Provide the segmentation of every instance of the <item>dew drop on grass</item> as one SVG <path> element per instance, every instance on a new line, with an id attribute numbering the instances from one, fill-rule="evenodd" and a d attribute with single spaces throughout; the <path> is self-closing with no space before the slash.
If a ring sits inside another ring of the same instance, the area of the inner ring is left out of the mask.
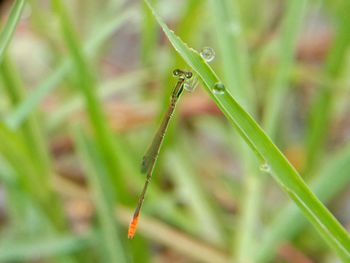
<path id="1" fill-rule="evenodd" d="M 212 91 L 213 89 L 214 94 L 216 94 L 220 95 L 224 94 L 225 91 L 225 87 L 223 83 L 219 82 L 214 85 Z"/>
<path id="2" fill-rule="evenodd" d="M 264 163 L 260 165 L 259 170 L 260 168 L 260 171 L 267 173 L 271 173 L 271 168 L 269 164 L 265 162 Z"/>
<path id="3" fill-rule="evenodd" d="M 209 47 L 205 47 L 201 50 L 200 54 L 203 59 L 208 63 L 209 63 L 214 60 L 215 56 L 215 52 L 213 48 Z"/>

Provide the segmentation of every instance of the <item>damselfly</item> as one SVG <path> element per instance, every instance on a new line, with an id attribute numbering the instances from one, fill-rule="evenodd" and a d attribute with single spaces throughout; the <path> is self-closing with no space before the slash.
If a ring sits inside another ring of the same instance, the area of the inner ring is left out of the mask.
<path id="1" fill-rule="evenodd" d="M 146 191 L 150 182 L 155 164 L 159 154 L 160 148 L 162 143 L 170 120 L 173 114 L 177 102 L 184 89 L 184 85 L 189 83 L 186 82 L 192 77 L 192 72 L 188 71 L 184 71 L 177 69 L 173 71 L 173 75 L 179 78 L 177 82 L 171 96 L 171 102 L 156 134 L 155 135 L 151 144 L 143 158 L 141 168 L 141 172 L 146 174 L 146 180 L 142 191 L 139 198 L 138 203 L 128 230 L 128 237 L 132 239 L 135 234 L 141 209 L 144 201 Z"/>

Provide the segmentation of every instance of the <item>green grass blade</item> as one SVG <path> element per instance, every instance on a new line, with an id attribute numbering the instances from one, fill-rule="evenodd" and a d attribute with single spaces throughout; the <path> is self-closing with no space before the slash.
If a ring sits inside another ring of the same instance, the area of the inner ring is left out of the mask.
<path id="1" fill-rule="evenodd" d="M 74 31 L 70 18 L 64 5 L 58 0 L 54 0 L 53 2 L 57 15 L 59 19 L 63 37 L 66 43 L 73 60 L 73 64 L 77 74 L 79 88 L 81 93 L 85 100 L 85 104 L 89 119 L 93 127 L 95 133 L 99 148 L 106 162 L 109 173 L 111 178 L 114 182 L 114 186 L 119 195 L 119 198 L 122 199 L 126 196 L 125 192 L 126 190 L 123 186 L 123 182 L 121 176 L 116 176 L 122 174 L 121 169 L 122 166 L 119 162 L 117 155 L 122 150 L 116 148 L 116 144 L 105 118 L 104 114 L 96 93 L 95 77 L 80 47 L 81 46 Z"/>
<path id="2" fill-rule="evenodd" d="M 31 181 L 36 182 L 40 180 L 39 176 L 36 171 L 32 164 L 32 160 L 28 158 L 29 154 L 28 149 L 23 141 L 18 134 L 15 134 L 4 127 L 0 125 L 0 139 L 2 142 L 0 145 L 0 151 L 2 156 L 10 165 L 16 172 L 20 177 L 15 179 L 17 184 L 19 182 L 16 180 L 21 180 L 21 185 L 25 190 L 30 192 L 32 190 L 33 195 L 37 196 L 39 201 L 46 198 L 46 189 L 41 187 L 36 183 L 31 183 Z M 18 165 L 19 162 L 22 165 Z"/>
<path id="3" fill-rule="evenodd" d="M 288 1 L 287 12 L 282 22 L 281 29 L 281 39 L 279 40 L 278 49 L 279 62 L 277 66 L 277 71 L 272 85 L 269 89 L 266 98 L 269 100 L 265 102 L 266 107 L 264 115 L 263 126 L 266 132 L 273 138 L 275 137 L 276 129 L 284 102 L 288 86 L 288 80 L 293 63 L 298 38 L 302 24 L 303 19 L 306 12 L 306 0 L 295 0 L 291 1 Z"/>
<path id="4" fill-rule="evenodd" d="M 143 20 L 141 34 L 141 60 L 144 66 L 150 66 L 152 63 L 153 58 L 154 60 L 154 53 L 156 49 L 157 37 L 157 32 L 155 29 L 156 25 L 152 15 L 150 11 L 145 3 L 142 3 Z M 152 4 L 154 5 L 158 2 L 156 0 L 152 0 Z"/>
<path id="5" fill-rule="evenodd" d="M 14 170 L 5 159 L 4 159 L 2 155 L 0 158 L 0 181 L 7 187 L 9 187 L 15 185 L 17 178 L 17 176 Z"/>
<path id="6" fill-rule="evenodd" d="M 218 218 L 215 215 L 215 210 L 211 206 L 208 198 L 200 183 L 190 167 L 189 162 L 190 157 L 182 152 L 190 152 L 183 146 L 174 148 L 174 153 L 168 153 L 169 162 L 174 173 L 174 180 L 181 190 L 182 195 L 189 197 L 188 204 L 196 218 L 196 224 L 193 228 L 198 234 L 200 236 L 213 244 L 222 245 L 224 241 Z"/>
<path id="7" fill-rule="evenodd" d="M 316 97 L 311 107 L 311 112 L 309 118 L 309 127 L 307 131 L 306 151 L 307 155 L 306 167 L 304 173 L 307 174 L 313 171 L 322 154 L 322 149 L 326 141 L 330 123 L 331 121 L 333 107 L 338 89 L 338 85 L 331 86 L 326 84 L 322 84 Z M 326 59 L 326 63 L 324 71 L 324 75 L 335 83 L 347 62 L 347 55 L 350 45 L 350 17 L 348 13 L 350 9 L 350 1 L 343 1 L 338 3 L 337 2 L 339 11 L 337 18 L 337 25 L 334 40 Z"/>
<path id="8" fill-rule="evenodd" d="M 70 57 L 65 57 L 62 61 L 57 67 L 52 74 L 48 77 L 35 88 L 32 93 L 27 96 L 14 110 L 10 115 L 6 117 L 6 124 L 10 127 L 14 129 L 21 125 L 35 107 L 37 107 L 44 97 L 55 88 L 57 87 L 59 83 L 63 80 L 67 73 L 69 73 L 73 66 L 72 61 Z M 126 21 L 135 13 L 130 10 L 122 13 L 121 15 L 114 18 L 100 26 L 96 32 L 87 40 L 83 48 L 84 54 L 89 57 L 93 57 L 98 51 L 102 44 Z"/>
<path id="9" fill-rule="evenodd" d="M 292 202 L 289 205 L 285 207 L 267 229 L 265 238 L 261 241 L 261 245 L 255 259 L 256 262 L 270 262 L 279 246 L 283 242 L 296 236 L 303 228 L 307 226 L 307 221 L 303 218 L 298 209 Z M 335 156 L 322 166 L 319 170 L 318 176 L 310 183 L 311 188 L 321 201 L 328 202 L 338 193 L 344 189 L 350 182 L 350 178 L 349 174 L 350 168 L 350 145 L 349 145 L 343 149 L 334 155 Z"/>
<path id="10" fill-rule="evenodd" d="M 43 258 L 72 253 L 85 248 L 91 244 L 96 241 L 95 237 L 92 233 L 88 233 L 83 235 L 77 236 L 70 235 L 66 236 L 60 236 L 49 238 L 45 238 L 38 240 L 18 240 L 14 241 L 10 240 L 2 241 L 0 244 L 0 262 L 26 261 L 35 260 L 39 258 Z"/>
<path id="11" fill-rule="evenodd" d="M 118 76 L 109 81 L 100 84 L 97 90 L 97 95 L 100 100 L 104 100 L 118 92 L 122 90 L 125 90 L 131 87 L 138 87 L 142 85 L 148 76 L 148 71 L 133 71 L 132 73 L 121 76 Z M 47 126 L 49 130 L 53 130 L 64 123 L 70 115 L 83 110 L 84 106 L 84 102 L 82 97 L 78 94 L 74 96 L 72 96 L 61 106 L 60 106 L 51 114 L 50 119 L 47 120 Z"/>
<path id="12" fill-rule="evenodd" d="M 300 30 L 302 19 L 306 9 L 304 0 L 294 0 L 288 2 L 286 11 L 281 26 L 281 36 L 279 40 L 279 57 L 280 59 L 278 69 L 273 84 L 269 91 L 270 96 L 266 96 L 270 100 L 264 105 L 267 105 L 264 126 L 267 134 L 273 137 L 275 128 L 278 121 L 279 114 L 283 101 L 285 95 L 288 78 L 293 61 L 293 57 L 295 49 L 297 37 Z M 257 227 L 259 219 L 259 208 L 263 198 L 263 193 L 262 189 L 265 177 L 257 175 L 257 171 L 248 171 L 246 175 L 246 189 L 244 201 L 242 205 L 242 213 L 240 223 L 241 227 L 239 228 L 241 233 L 237 235 L 236 242 L 236 257 L 238 262 L 250 262 L 254 261 L 254 253 L 251 251 L 255 251 L 257 246 L 254 243 L 256 240 Z M 245 85 L 237 83 L 238 90 L 244 89 Z M 248 168 L 255 165 L 251 160 L 250 163 L 247 163 Z M 239 56 L 238 52 L 233 58 Z M 240 101 L 237 97 L 239 103 Z"/>
<path id="13" fill-rule="evenodd" d="M 42 201 L 46 211 L 50 213 L 52 219 L 56 221 L 56 226 L 59 228 L 63 226 L 63 216 L 59 202 L 55 195 L 51 191 L 51 187 L 49 182 L 52 174 L 51 167 L 51 162 L 47 148 L 46 140 L 42 133 L 41 128 L 34 115 L 26 120 L 26 121 L 19 131 L 19 134 L 26 148 L 27 152 L 23 157 L 29 161 L 36 172 L 22 174 L 23 177 L 27 177 L 31 179 L 25 179 L 33 190 L 33 194 L 42 193 Z M 3 81 L 7 95 L 12 105 L 16 105 L 23 97 L 25 93 L 25 89 L 15 67 L 14 66 L 8 56 L 5 56 L 0 66 L 0 76 Z M 40 186 L 38 186 L 38 181 L 40 181 Z M 56 207 L 52 206 L 55 202 Z M 36 162 L 39 158 L 40 162 Z"/>
<path id="14" fill-rule="evenodd" d="M 235 1 L 225 0 L 210 0 L 211 5 L 210 6 L 213 10 L 213 14 L 215 17 L 215 30 L 217 33 L 218 46 L 219 44 L 225 79 L 228 84 L 229 82 L 228 88 L 231 92 L 236 94 L 236 97 L 239 103 L 244 106 L 244 109 L 251 110 L 253 104 L 251 79 L 250 78 L 248 56 L 245 41 L 243 37 L 242 26 L 240 22 L 240 18 L 238 5 Z"/>
<path id="15" fill-rule="evenodd" d="M 36 165 L 40 171 L 39 173 L 42 175 L 41 181 L 42 183 L 41 187 L 48 186 L 48 176 L 50 173 L 50 164 L 49 155 L 47 149 L 46 143 L 42 135 L 38 124 L 34 117 L 30 117 L 24 124 L 21 130 L 26 143 L 29 151 L 33 153 L 29 156 L 35 156 L 35 158 L 39 158 L 42 161 Z M 20 78 L 15 67 L 9 57 L 5 56 L 0 66 L 0 75 L 3 81 L 6 92 L 10 101 L 14 108 L 16 104 L 23 99 L 25 93 L 25 89 L 21 79 Z"/>
<path id="16" fill-rule="evenodd" d="M 237 129 L 247 143 L 257 155 L 259 159 L 263 158 L 271 168 L 274 179 L 278 182 L 281 187 L 299 207 L 303 213 L 342 260 L 350 261 L 350 238 L 346 231 L 329 211 L 311 191 L 300 176 L 270 139 L 254 120 L 236 101 L 227 90 L 217 83 L 222 83 L 215 73 L 201 57 L 198 52 L 190 48 L 185 44 L 166 25 L 156 13 L 150 5 L 149 6 L 155 17 L 170 41 L 176 50 L 183 58 L 187 63 L 198 75 L 204 84 L 206 90 L 224 114 Z"/>
<path id="17" fill-rule="evenodd" d="M 185 2 L 187 6 L 184 8 L 183 15 L 179 21 L 178 20 L 177 28 L 181 33 L 181 34 L 185 40 L 190 38 L 193 37 L 193 28 L 199 27 L 200 26 L 202 22 L 203 13 L 204 15 L 203 9 L 206 7 L 202 3 L 197 0 L 189 0 Z M 183 62 L 178 60 L 182 58 L 181 57 L 177 55 L 175 64 L 178 63 L 176 62 L 180 63 Z"/>
<path id="18" fill-rule="evenodd" d="M 113 192 L 103 160 L 97 150 L 96 146 L 91 143 L 86 136 L 79 128 L 74 129 L 75 140 L 77 143 L 79 153 L 81 158 L 84 162 L 84 166 L 88 177 L 89 184 L 97 211 L 101 227 L 103 242 L 101 245 L 101 249 L 106 252 L 106 262 L 127 262 L 124 248 L 118 234 L 120 232 L 114 219 L 114 204 Z M 127 234 L 125 233 L 125 239 Z"/>
<path id="19" fill-rule="evenodd" d="M 25 0 L 16 0 L 12 6 L 8 20 L 5 26 L 2 30 L 0 36 L 0 61 L 1 63 L 4 54 L 9 44 L 16 29 L 17 24 L 20 19 L 24 6 L 26 2 Z"/>
<path id="20" fill-rule="evenodd" d="M 219 48 L 219 54 L 218 58 L 222 60 L 222 66 L 226 82 L 229 84 L 228 89 L 235 94 L 237 100 L 246 110 L 255 115 L 254 102 L 254 98 L 252 90 L 251 72 L 249 72 L 249 58 L 244 37 L 240 13 L 239 4 L 236 2 L 228 0 L 211 0 L 210 2 L 215 20 L 214 28 L 217 33 L 217 41 Z M 240 198 L 242 210 L 239 216 L 239 232 L 233 239 L 232 253 L 233 261 L 242 262 L 251 262 L 252 252 L 255 246 L 255 232 L 259 219 L 259 206 L 261 187 L 261 178 L 257 177 L 258 172 L 254 163 L 253 157 L 248 147 L 242 142 L 239 146 L 239 150 L 242 154 L 241 162 L 244 169 L 244 178 L 245 182 L 244 196 Z"/>

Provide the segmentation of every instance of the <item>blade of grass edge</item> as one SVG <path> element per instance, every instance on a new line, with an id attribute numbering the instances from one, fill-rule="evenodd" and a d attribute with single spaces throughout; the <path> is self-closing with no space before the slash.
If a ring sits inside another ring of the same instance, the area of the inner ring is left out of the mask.
<path id="1" fill-rule="evenodd" d="M 276 130 L 279 123 L 284 101 L 288 91 L 288 82 L 292 66 L 293 66 L 298 37 L 302 27 L 302 23 L 306 12 L 307 0 L 294 0 L 288 2 L 287 7 L 286 5 L 287 10 L 281 25 L 281 36 L 279 40 L 278 49 L 279 62 L 277 66 L 277 70 L 271 86 L 268 90 L 267 99 L 265 103 L 266 107 L 263 118 L 263 127 L 272 139 L 276 137 Z"/>
<path id="2" fill-rule="evenodd" d="M 67 73 L 69 73 L 73 66 L 72 58 L 67 56 L 62 61 L 51 74 L 36 87 L 27 97 L 23 99 L 11 113 L 6 117 L 5 121 L 8 127 L 15 129 L 23 123 L 28 116 L 47 94 L 57 87 L 60 81 L 62 81 Z M 99 48 L 106 40 L 109 37 L 127 21 L 134 13 L 132 9 L 125 11 L 119 16 L 105 23 L 99 27 L 99 31 L 94 34 L 84 43 L 83 50 L 84 55 L 89 58 L 95 56 Z"/>
<path id="3" fill-rule="evenodd" d="M 229 83 L 228 88 L 230 91 L 235 93 L 238 101 L 244 108 L 250 112 L 254 112 L 253 105 L 254 97 L 252 87 L 251 73 L 249 70 L 249 58 L 244 37 L 242 33 L 238 34 L 238 33 L 227 32 L 227 25 L 234 25 L 239 31 L 242 26 L 238 4 L 233 1 L 227 0 L 210 0 L 210 6 L 215 17 L 215 29 L 217 32 L 217 42 L 220 49 L 222 60 L 222 69 L 223 69 L 226 82 Z"/>
<path id="4" fill-rule="evenodd" d="M 174 147 L 173 151 L 168 153 L 166 157 L 169 162 L 173 164 L 172 169 L 174 173 L 174 181 L 179 187 L 177 188 L 181 189 L 181 193 L 187 196 L 190 196 L 188 204 L 195 218 L 196 228 L 201 238 L 213 244 L 222 245 L 224 244 L 223 231 L 218 217 L 214 209 L 210 204 L 207 194 L 203 186 L 200 182 L 196 182 L 198 179 L 190 165 L 189 160 L 190 157 L 184 153 L 188 148 L 183 145 L 179 145 Z"/>
<path id="5" fill-rule="evenodd" d="M 85 55 L 81 50 L 81 45 L 74 30 L 70 17 L 65 5 L 58 0 L 53 0 L 52 3 L 60 24 L 63 38 L 72 57 L 73 65 L 79 81 L 78 87 L 85 101 L 85 107 L 91 124 L 95 133 L 99 148 L 106 162 L 109 173 L 119 199 L 121 200 L 125 200 L 127 195 L 125 194 L 126 190 L 123 186 L 122 178 L 115 175 L 122 174 L 121 169 L 122 165 L 118 156 L 121 150 L 116 148 L 120 145 L 114 142 L 118 139 L 113 137 L 113 135 L 108 124 L 105 120 L 105 115 L 100 102 L 97 97 L 96 92 L 96 85 L 94 73 L 84 55 Z"/>
<path id="6" fill-rule="evenodd" d="M 27 158 L 32 160 L 33 164 L 32 165 L 35 170 L 34 174 L 26 174 L 30 179 L 28 182 L 34 191 L 33 193 L 41 193 L 42 197 L 43 205 L 45 205 L 45 210 L 50 216 L 57 228 L 64 228 L 64 219 L 62 212 L 62 208 L 59 201 L 51 191 L 51 188 L 49 182 L 52 175 L 51 168 L 51 161 L 47 149 L 46 141 L 42 133 L 41 128 L 35 116 L 30 116 L 21 128 L 21 133 L 20 137 L 22 137 L 27 149 Z M 0 66 L 0 76 L 4 83 L 5 89 L 11 104 L 15 105 L 24 95 L 25 89 L 16 69 L 11 60 L 6 54 Z M 40 186 L 36 183 L 40 180 Z M 41 162 L 37 162 L 38 158 Z"/>
<path id="7" fill-rule="evenodd" d="M 290 202 L 276 217 L 268 227 L 266 232 L 267 234 L 261 242 L 261 245 L 254 261 L 257 262 L 270 262 L 275 253 L 280 243 L 288 239 L 291 239 L 297 235 L 307 224 L 306 220 L 302 218 L 300 212 L 294 204 Z M 350 181 L 349 173 L 350 169 L 350 143 L 348 145 L 336 153 L 335 153 L 333 158 L 326 162 L 323 166 L 318 169 L 317 177 L 313 179 L 310 183 L 311 188 L 321 201 L 328 202 L 338 193 L 348 186 Z"/>
<path id="8" fill-rule="evenodd" d="M 285 98 L 289 88 L 288 83 L 290 72 L 294 62 L 294 57 L 298 39 L 303 21 L 306 12 L 307 0 L 293 0 L 286 3 L 286 9 L 280 24 L 280 32 L 278 42 L 278 53 L 279 61 L 277 67 L 276 73 L 268 90 L 268 94 L 263 118 L 263 123 L 262 125 L 266 133 L 273 139 L 276 137 L 276 129 L 277 125 L 280 121 L 280 114 L 284 99 Z M 257 246 L 257 249 L 252 254 L 250 242 L 251 244 L 257 238 L 255 236 L 256 232 L 252 232 L 250 238 L 251 239 L 245 241 L 245 246 L 241 245 L 240 237 L 237 238 L 239 246 L 245 254 L 246 258 L 253 262 L 256 256 L 256 252 L 260 249 L 261 245 Z M 256 207 L 258 207 L 264 198 L 262 189 L 264 188 L 266 183 L 266 176 L 261 176 L 257 178 L 254 178 L 258 186 L 254 187 L 260 192 L 255 194 Z M 253 221 L 248 216 L 244 222 Z M 245 258 L 239 262 L 246 262 Z M 254 220 L 260 220 L 258 217 Z"/>
<path id="9" fill-rule="evenodd" d="M 14 4 L 12 6 L 8 20 L 0 35 L 0 61 L 1 63 L 4 54 L 9 44 L 16 29 L 17 24 L 20 19 L 24 6 L 26 2 L 25 0 L 16 0 Z"/>
<path id="10" fill-rule="evenodd" d="M 112 188 L 109 182 L 108 184 L 109 179 L 104 163 L 95 145 L 90 142 L 84 132 L 78 127 L 74 127 L 73 131 L 75 140 L 77 144 L 78 152 L 80 157 L 83 161 L 85 170 L 88 178 L 89 186 L 91 190 L 99 219 L 103 241 L 101 245 L 101 250 L 107 253 L 108 262 L 128 262 L 125 253 L 126 252 L 120 239 L 118 234 L 120 231 L 116 224 L 113 214 L 114 209 Z"/>
<path id="11" fill-rule="evenodd" d="M 318 162 L 322 159 L 324 151 L 324 147 L 327 137 L 332 116 L 336 102 L 335 98 L 338 91 L 338 85 L 331 85 L 323 83 L 318 89 L 318 93 L 311 106 L 306 137 L 306 165 L 303 172 L 306 176 L 312 173 Z M 349 28 L 350 18 L 348 11 L 350 8 L 350 1 L 343 1 L 338 8 L 341 10 L 336 18 L 336 29 L 334 39 L 331 47 L 327 55 L 323 74 L 333 81 L 330 83 L 336 83 L 347 60 L 347 55 L 350 44 L 350 26 Z"/>
<path id="12" fill-rule="evenodd" d="M 9 240 L 3 241 L 0 244 L 0 262 L 8 262 L 28 260 L 34 260 L 38 258 L 38 257 L 42 258 L 55 256 L 59 255 L 68 254 L 84 249 L 88 246 L 97 241 L 95 235 L 91 232 L 88 233 L 74 236 L 76 235 L 55 236 L 51 238 L 44 238 L 37 240 L 20 241 L 16 240 L 15 242 L 9 242 Z"/>
<path id="13" fill-rule="evenodd" d="M 341 258 L 346 261 L 350 261 L 350 238 L 347 232 L 329 211 L 311 191 L 300 176 L 270 139 L 249 114 L 240 106 L 226 89 L 223 89 L 218 92 L 216 88 L 218 83 L 221 83 L 216 74 L 194 49 L 190 48 L 177 36 L 166 25 L 157 14 L 147 0 L 144 0 L 152 11 L 153 14 L 176 51 L 183 57 L 186 62 L 198 75 L 203 82 L 206 89 L 209 94 L 224 114 L 237 129 L 246 142 L 257 155 L 260 159 L 263 158 L 271 168 L 274 179 L 279 183 L 282 188 L 299 207 L 304 214 L 325 240 L 337 254 Z"/>
<path id="14" fill-rule="evenodd" d="M 210 0 L 210 6 L 215 19 L 213 30 L 217 32 L 217 42 L 222 60 L 221 62 L 226 83 L 229 83 L 228 89 L 233 93 L 236 94 L 236 98 L 241 105 L 252 114 L 255 115 L 254 103 L 251 103 L 256 99 L 253 95 L 251 75 L 249 67 L 249 55 L 247 51 L 245 37 L 243 33 L 234 33 L 231 31 L 227 34 L 227 25 L 233 25 L 241 31 L 244 31 L 243 24 L 241 20 L 240 5 L 229 0 Z M 237 262 L 252 262 L 254 253 L 256 249 L 256 228 L 258 224 L 259 218 L 262 185 L 255 159 L 248 146 L 242 141 L 240 141 L 238 150 L 241 154 L 240 162 L 242 163 L 244 178 L 244 192 L 240 200 L 241 211 L 238 216 L 239 233 L 233 234 L 232 239 L 231 253 L 232 261 Z M 233 139 L 232 130 L 226 133 Z"/>

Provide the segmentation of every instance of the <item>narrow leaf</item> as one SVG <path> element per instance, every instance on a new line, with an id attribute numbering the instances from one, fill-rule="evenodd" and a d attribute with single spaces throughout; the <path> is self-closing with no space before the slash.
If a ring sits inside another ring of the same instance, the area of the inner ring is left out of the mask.
<path id="1" fill-rule="evenodd" d="M 16 29 L 17 24 L 20 19 L 26 0 L 16 0 L 12 6 L 8 20 L 0 35 L 0 62 L 2 61 L 2 57 L 8 46 Z"/>
<path id="2" fill-rule="evenodd" d="M 267 164 L 271 167 L 271 174 L 281 187 L 298 206 L 303 213 L 337 254 L 341 258 L 345 261 L 350 261 L 350 238 L 347 232 L 336 219 L 312 192 L 294 168 L 252 117 L 241 107 L 228 91 L 212 69 L 201 57 L 198 52 L 190 48 L 177 37 L 166 25 L 156 13 L 147 0 L 145 0 L 160 25 L 173 46 L 186 62 L 198 75 L 204 84 L 205 89 L 228 119 L 237 129 L 247 143 L 257 155 L 259 159 L 264 159 Z"/>

